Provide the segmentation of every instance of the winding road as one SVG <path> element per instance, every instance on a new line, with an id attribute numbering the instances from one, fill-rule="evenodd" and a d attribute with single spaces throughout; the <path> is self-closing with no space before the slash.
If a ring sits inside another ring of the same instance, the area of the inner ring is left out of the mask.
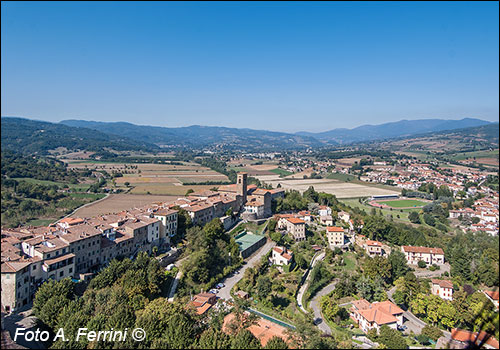
<path id="1" fill-rule="evenodd" d="M 261 257 L 268 253 L 276 244 L 274 241 L 268 240 L 268 242 L 252 255 L 250 259 L 237 271 L 238 273 L 226 278 L 221 282 L 226 285 L 220 289 L 218 295 L 221 299 L 230 300 L 232 299 L 230 292 L 231 290 L 238 281 L 244 277 L 244 273 L 247 269 L 256 265 L 260 261 Z"/>
<path id="2" fill-rule="evenodd" d="M 328 324 L 323 320 L 321 312 L 320 304 L 321 297 L 328 294 L 334 290 L 336 284 L 337 284 L 338 280 L 336 278 L 332 283 L 328 285 L 324 288 L 319 291 L 311 301 L 310 305 L 313 311 L 314 317 L 315 322 L 318 328 L 323 332 L 331 336 L 332 331 Z"/>
<path id="3" fill-rule="evenodd" d="M 310 265 L 308 269 L 305 273 L 304 276 L 307 276 L 304 281 L 304 277 L 303 278 L 303 285 L 301 286 L 297 295 L 297 303 L 300 308 L 304 313 L 308 313 L 308 312 L 304 307 L 302 304 L 303 295 L 309 286 L 310 280 L 310 272 L 317 262 L 323 260 L 325 256 L 324 252 L 320 253 L 316 253 L 313 257 L 311 261 Z"/>

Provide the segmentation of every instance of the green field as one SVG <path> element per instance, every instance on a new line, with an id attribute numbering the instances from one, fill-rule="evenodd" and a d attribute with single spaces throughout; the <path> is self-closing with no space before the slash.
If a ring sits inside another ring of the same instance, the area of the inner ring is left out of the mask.
<path id="1" fill-rule="evenodd" d="M 410 223 L 408 216 L 409 212 L 417 210 L 417 208 L 413 209 L 397 209 L 383 208 L 385 209 L 376 208 L 377 214 L 381 210 L 385 216 L 393 215 L 394 221 L 406 223 Z M 338 200 L 344 203 L 349 206 L 353 207 L 357 207 L 363 210 L 369 214 L 374 207 L 361 203 L 359 203 L 358 198 L 343 198 Z M 399 218 L 396 216 L 399 215 Z"/>
<path id="2" fill-rule="evenodd" d="M 331 173 L 326 177 L 329 179 L 333 179 L 338 180 L 344 182 L 348 182 L 357 180 L 357 179 L 354 175 L 338 173 Z"/>
<path id="3" fill-rule="evenodd" d="M 345 265 L 345 270 L 349 272 L 354 272 L 356 267 L 356 258 L 354 254 L 355 253 L 349 252 L 343 254 Z"/>
<path id="4" fill-rule="evenodd" d="M 334 173 L 330 173 L 325 177 L 328 179 L 339 180 L 337 181 L 352 183 L 357 184 L 384 189 L 399 192 L 401 192 L 401 188 L 396 187 L 379 183 L 375 183 L 362 181 L 360 180 L 355 176 L 350 174 Z"/>
<path id="5" fill-rule="evenodd" d="M 466 152 L 456 153 L 455 155 L 451 156 L 451 159 L 456 160 L 464 160 L 470 158 L 498 158 L 499 156 L 499 150 L 497 149 L 498 150 L 484 151 L 480 151 Z"/>
<path id="6" fill-rule="evenodd" d="M 19 181 L 24 181 L 29 183 L 45 185 L 55 185 L 61 188 L 65 186 L 66 185 L 70 188 L 75 191 L 86 191 L 90 188 L 90 184 L 80 184 L 82 183 L 74 184 L 66 183 L 62 182 L 58 182 L 47 180 L 42 180 L 31 178 L 13 178 L 14 180 Z"/>
<path id="7" fill-rule="evenodd" d="M 57 186 L 61 187 L 65 185 L 65 183 L 52 181 L 46 180 L 42 180 L 31 178 L 12 178 L 13 180 L 20 181 L 24 181 L 28 183 L 38 184 L 45 185 L 57 185 Z"/>
<path id="8" fill-rule="evenodd" d="M 269 171 L 279 175 L 282 177 L 290 175 L 294 174 L 293 173 L 289 171 L 280 168 L 276 168 L 276 169 L 269 170 Z"/>
<path id="9" fill-rule="evenodd" d="M 53 222 L 57 220 L 58 219 L 35 219 L 27 222 L 28 225 L 37 226 L 47 226 Z"/>
<path id="10" fill-rule="evenodd" d="M 381 201 L 376 203 L 378 203 L 387 205 L 393 208 L 400 208 L 417 207 L 421 207 L 426 205 L 428 203 L 416 200 L 394 200 L 392 201 Z"/>

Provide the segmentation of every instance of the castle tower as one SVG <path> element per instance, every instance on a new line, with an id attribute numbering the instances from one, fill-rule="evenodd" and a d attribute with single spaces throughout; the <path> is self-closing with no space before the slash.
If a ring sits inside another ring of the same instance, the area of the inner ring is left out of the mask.
<path id="1" fill-rule="evenodd" d="M 245 204 L 247 200 L 247 173 L 242 172 L 244 173 L 238 173 L 237 176 L 237 194 L 241 196 L 242 196 L 242 204 Z"/>

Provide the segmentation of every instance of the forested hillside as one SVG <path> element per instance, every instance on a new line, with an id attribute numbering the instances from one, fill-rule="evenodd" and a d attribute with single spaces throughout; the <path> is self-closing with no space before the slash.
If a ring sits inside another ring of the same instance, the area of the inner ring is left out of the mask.
<path id="1" fill-rule="evenodd" d="M 106 134 L 98 131 L 85 128 L 75 127 L 21 118 L 1 117 L 1 144 L 2 150 L 10 150 L 20 152 L 27 154 L 40 154 L 47 155 L 49 150 L 53 150 L 59 147 L 63 147 L 69 150 L 76 150 L 99 151 L 106 149 L 118 151 L 139 151 L 150 152 L 158 150 L 158 146 L 137 140 L 115 135 Z"/>

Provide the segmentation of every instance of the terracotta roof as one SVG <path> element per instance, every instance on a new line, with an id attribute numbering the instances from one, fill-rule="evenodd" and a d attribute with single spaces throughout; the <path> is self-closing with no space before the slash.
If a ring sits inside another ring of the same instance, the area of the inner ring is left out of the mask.
<path id="1" fill-rule="evenodd" d="M 70 258 L 74 258 L 75 256 L 75 254 L 71 253 L 67 254 L 66 254 L 53 259 L 46 260 L 45 259 L 44 264 L 49 265 L 51 265 L 59 262 L 62 261 L 66 260 Z"/>
<path id="2" fill-rule="evenodd" d="M 451 333 L 451 338 L 454 340 L 466 343 L 472 343 L 478 345 L 483 344 L 487 344 L 495 348 L 499 349 L 499 342 L 494 336 L 482 331 L 478 333 L 460 329 L 453 329 Z"/>
<path id="3" fill-rule="evenodd" d="M 329 232 L 344 232 L 344 229 L 341 227 L 329 226 L 325 229 Z"/>
<path id="4" fill-rule="evenodd" d="M 369 304 L 369 308 L 362 308 L 358 309 L 359 314 L 364 317 L 367 321 L 371 322 L 375 322 L 380 325 L 394 322 L 398 321 L 395 315 L 403 314 L 403 310 L 391 302 L 389 301 L 384 301 L 382 302 L 376 302 Z M 358 306 L 361 307 L 365 306 L 368 302 L 363 299 L 358 301 Z"/>
<path id="5" fill-rule="evenodd" d="M 153 215 L 158 216 L 165 216 L 173 214 L 179 212 L 176 210 L 164 208 L 162 209 L 160 209 L 153 213 Z"/>
<path id="6" fill-rule="evenodd" d="M 305 221 L 301 219 L 292 217 L 293 218 L 287 218 L 288 221 L 293 224 L 305 224 Z"/>
<path id="7" fill-rule="evenodd" d="M 365 309 L 369 308 L 370 304 L 367 300 L 363 299 L 359 299 L 361 300 L 356 300 L 352 302 L 353 307 L 356 309 Z"/>
<path id="8" fill-rule="evenodd" d="M 366 243 L 366 245 L 373 246 L 380 246 L 381 248 L 382 244 L 382 243 L 377 241 L 369 240 L 367 240 Z"/>
<path id="9" fill-rule="evenodd" d="M 442 249 L 440 248 L 420 247 L 412 246 L 402 246 L 403 250 L 406 252 L 422 253 L 435 254 L 439 254 L 444 255 L 444 253 Z"/>
<path id="10" fill-rule="evenodd" d="M 498 301 L 499 299 L 499 291 L 497 290 L 495 291 L 484 291 L 484 293 L 488 295 L 491 299 Z"/>
<path id="11" fill-rule="evenodd" d="M 433 284 L 437 284 L 442 288 L 448 288 L 453 289 L 453 283 L 451 281 L 447 280 L 431 279 L 431 281 Z"/>
<path id="12" fill-rule="evenodd" d="M 287 328 L 262 318 L 259 318 L 256 323 L 247 328 L 261 343 L 264 347 L 270 339 L 274 336 L 280 337 L 289 344 L 291 342 L 287 334 Z M 233 313 L 229 313 L 224 319 L 223 327 L 223 331 L 227 332 L 228 328 L 227 326 L 235 317 Z"/>
<path id="13" fill-rule="evenodd" d="M 59 223 L 67 223 L 69 225 L 74 225 L 85 222 L 84 221 L 84 220 L 80 218 L 72 218 L 68 217 L 70 218 L 64 218 L 59 221 Z"/>

